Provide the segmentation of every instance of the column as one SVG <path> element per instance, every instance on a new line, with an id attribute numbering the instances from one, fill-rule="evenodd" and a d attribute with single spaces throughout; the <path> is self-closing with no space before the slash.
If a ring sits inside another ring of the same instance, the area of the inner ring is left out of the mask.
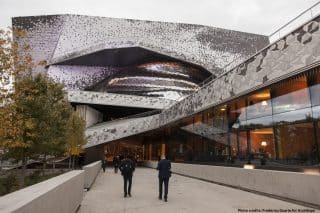
<path id="1" fill-rule="evenodd" d="M 149 160 L 152 160 L 152 144 L 149 144 Z"/>
<path id="2" fill-rule="evenodd" d="M 161 147 L 161 156 L 167 154 L 165 153 L 166 145 L 166 144 L 162 144 Z"/>

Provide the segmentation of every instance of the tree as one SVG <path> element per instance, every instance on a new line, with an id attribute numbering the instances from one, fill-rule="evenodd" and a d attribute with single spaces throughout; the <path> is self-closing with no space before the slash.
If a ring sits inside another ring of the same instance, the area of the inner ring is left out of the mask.
<path id="1" fill-rule="evenodd" d="M 19 182 L 21 187 L 24 185 L 24 177 L 27 163 L 29 159 L 42 159 L 45 168 L 47 156 L 63 154 L 65 150 L 67 140 L 70 136 L 71 132 L 69 128 L 72 119 L 79 123 L 74 117 L 73 110 L 69 103 L 65 100 L 65 96 L 62 85 L 56 83 L 50 79 L 45 75 L 33 75 L 32 70 L 39 65 L 43 66 L 45 63 L 34 64 L 31 57 L 28 53 L 29 45 L 19 45 L 11 40 L 10 32 L 0 31 L 0 77 L 4 78 L 8 76 L 13 77 L 14 81 L 11 81 L 9 86 L 1 84 L 0 101 L 0 147 L 5 153 L 7 157 L 13 158 L 17 161 L 22 163 L 22 168 Z M 83 131 L 80 133 L 71 133 L 73 134 L 84 135 L 84 128 L 77 128 L 73 131 Z M 15 37 L 24 36 L 23 32 L 18 31 L 13 33 Z"/>
<path id="2" fill-rule="evenodd" d="M 22 160 L 22 164 L 25 165 L 25 150 L 30 146 L 29 141 L 23 140 L 22 135 L 26 134 L 21 127 L 26 123 L 28 127 L 30 122 L 22 122 L 20 113 L 15 110 L 15 105 L 13 101 L 13 94 L 14 86 L 11 84 L 14 77 L 24 73 L 24 75 L 30 75 L 33 66 L 30 54 L 27 53 L 29 48 L 29 45 L 19 45 L 11 39 L 13 34 L 17 38 L 24 36 L 24 32 L 20 30 L 16 30 L 13 32 L 10 30 L 0 30 L 0 100 L 0 145 L 2 150 L 12 150 L 6 154 L 14 154 L 17 160 Z M 25 167 L 24 165 L 21 173 L 24 173 Z M 20 181 L 20 185 L 24 181 Z"/>
<path id="3" fill-rule="evenodd" d="M 69 157 L 69 168 L 70 168 L 72 163 L 72 168 L 74 168 L 74 163 L 76 155 L 77 156 L 79 156 L 82 151 L 82 147 L 87 143 L 87 140 L 85 134 L 86 123 L 85 122 L 80 116 L 77 112 L 73 112 L 71 116 L 70 116 L 68 128 L 68 135 L 66 147 L 66 153 Z"/>
<path id="4" fill-rule="evenodd" d="M 45 76 L 39 74 L 35 77 L 31 76 L 25 77 L 14 83 L 14 92 L 11 96 L 11 102 L 6 104 L 0 111 L 0 114 L 4 116 L 0 118 L 1 130 L 0 135 L 2 148 L 6 150 L 7 155 L 21 161 L 23 166 L 23 172 L 25 172 L 25 167 L 28 159 L 42 159 L 44 164 L 45 170 L 46 160 L 48 155 L 63 154 L 66 141 L 68 137 L 68 130 L 69 120 L 73 110 L 69 104 L 64 98 L 64 94 L 61 85 L 55 83 Z"/>

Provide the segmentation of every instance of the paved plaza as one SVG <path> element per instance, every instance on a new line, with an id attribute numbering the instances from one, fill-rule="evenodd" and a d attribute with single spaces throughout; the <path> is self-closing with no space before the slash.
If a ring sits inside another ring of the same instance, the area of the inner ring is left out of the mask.
<path id="1" fill-rule="evenodd" d="M 220 213 L 245 212 L 269 212 L 296 212 L 309 212 L 310 208 L 260 195 L 195 179 L 173 174 L 169 184 L 169 189 L 168 202 L 158 200 L 158 188 L 157 171 L 153 169 L 143 168 L 137 168 L 134 174 L 132 190 L 132 197 L 123 198 L 123 180 L 120 173 L 116 174 L 109 168 L 105 173 L 100 172 L 95 182 L 89 191 L 85 193 L 85 196 L 79 210 L 80 213 L 107 213 L 105 212 L 115 213 L 119 212 L 134 213 L 146 212 L 155 213 L 159 212 L 172 213 L 191 213 L 214 212 Z"/>

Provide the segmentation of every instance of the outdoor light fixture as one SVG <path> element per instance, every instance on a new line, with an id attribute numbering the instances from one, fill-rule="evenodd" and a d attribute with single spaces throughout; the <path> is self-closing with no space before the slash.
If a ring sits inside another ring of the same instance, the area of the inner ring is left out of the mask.
<path id="1" fill-rule="evenodd" d="M 266 145 L 267 147 L 267 142 L 266 141 L 262 141 L 261 144 L 261 146 L 265 147 Z"/>
<path id="2" fill-rule="evenodd" d="M 224 108 L 219 109 L 222 111 L 223 111 L 227 110 Z"/>
<path id="3" fill-rule="evenodd" d="M 315 175 L 320 175 L 320 169 L 314 168 L 310 168 L 308 169 L 304 169 L 303 172 L 304 174 Z"/>
<path id="4" fill-rule="evenodd" d="M 245 169 L 253 169 L 256 167 L 254 165 L 250 164 L 246 164 L 242 167 Z"/>
<path id="5" fill-rule="evenodd" d="M 266 102 L 265 100 L 261 102 L 262 107 L 263 106 L 267 106 L 268 105 L 267 100 Z"/>

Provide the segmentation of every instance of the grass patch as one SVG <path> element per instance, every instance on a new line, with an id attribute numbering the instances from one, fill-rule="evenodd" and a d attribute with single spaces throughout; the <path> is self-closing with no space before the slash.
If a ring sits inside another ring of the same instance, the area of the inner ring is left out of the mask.
<path id="1" fill-rule="evenodd" d="M 18 179 L 17 175 L 13 174 L 9 174 L 9 175 L 2 177 L 0 177 L 0 196 L 2 196 L 20 189 L 19 188 Z M 30 186 L 49 179 L 53 177 L 57 176 L 65 172 L 61 171 L 59 171 L 54 173 L 48 174 L 43 174 L 42 170 L 36 170 L 36 171 L 31 174 L 31 175 L 25 177 L 25 181 L 23 189 L 24 188 Z"/>

